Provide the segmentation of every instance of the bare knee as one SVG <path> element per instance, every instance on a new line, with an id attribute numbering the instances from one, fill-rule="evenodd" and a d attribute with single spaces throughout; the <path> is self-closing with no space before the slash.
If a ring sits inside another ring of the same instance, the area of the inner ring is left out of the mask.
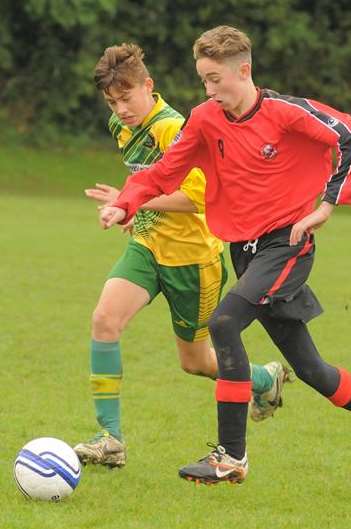
<path id="1" fill-rule="evenodd" d="M 93 312 L 92 321 L 92 333 L 94 338 L 101 341 L 115 341 L 119 340 L 121 334 L 124 328 L 124 326 L 120 318 L 110 314 L 110 313 L 102 308 L 97 307 Z"/>
<path id="2" fill-rule="evenodd" d="M 208 340 L 205 340 L 197 342 L 186 342 L 178 338 L 177 341 L 181 368 L 188 374 L 204 376 L 215 379 L 217 376 L 217 361 L 215 351 L 210 346 Z"/>
<path id="3" fill-rule="evenodd" d="M 198 366 L 194 365 L 193 361 L 191 359 L 187 358 L 181 357 L 180 362 L 181 369 L 188 374 L 197 375 L 203 374 L 202 373 Z"/>

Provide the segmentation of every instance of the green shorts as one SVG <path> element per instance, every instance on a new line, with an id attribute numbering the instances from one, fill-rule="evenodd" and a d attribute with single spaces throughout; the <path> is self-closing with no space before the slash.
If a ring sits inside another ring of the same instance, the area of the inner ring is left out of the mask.
<path id="1" fill-rule="evenodd" d="M 215 257 L 205 264 L 197 264 L 182 266 L 166 266 L 158 264 L 150 250 L 131 239 L 126 250 L 111 270 L 108 279 L 115 278 L 123 278 L 146 289 L 150 296 L 150 303 L 161 291 L 169 304 L 174 331 L 177 336 L 186 341 L 193 342 L 203 340 L 208 337 L 207 323 L 212 313 L 219 303 L 223 287 L 227 279 L 227 273 L 224 262 L 224 258 L 222 254 Z"/>

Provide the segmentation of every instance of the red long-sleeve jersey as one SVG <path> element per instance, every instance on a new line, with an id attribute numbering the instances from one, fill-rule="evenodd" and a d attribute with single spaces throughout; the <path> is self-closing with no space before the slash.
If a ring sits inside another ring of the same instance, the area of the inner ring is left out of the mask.
<path id="1" fill-rule="evenodd" d="M 149 168 L 130 176 L 115 205 L 127 211 L 127 220 L 133 215 L 141 204 L 160 194 L 169 194 L 175 191 L 192 167 L 200 167 L 206 175 L 206 216 L 209 227 L 213 234 L 226 241 L 237 241 L 255 239 L 263 234 L 297 222 L 313 210 L 317 197 L 324 191 L 323 199 L 333 204 L 351 203 L 351 117 L 316 101 L 282 95 L 266 89 L 258 91 L 257 103 L 246 113 L 235 121 L 227 115 L 216 101 L 210 100 L 194 108 L 182 131 L 179 141 L 171 147 L 160 161 Z M 337 152 L 337 166 L 334 173 L 332 167 L 332 148 Z"/>

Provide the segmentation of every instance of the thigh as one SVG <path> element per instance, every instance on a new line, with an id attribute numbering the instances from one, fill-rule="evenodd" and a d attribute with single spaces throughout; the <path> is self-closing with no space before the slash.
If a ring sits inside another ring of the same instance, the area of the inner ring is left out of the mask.
<path id="1" fill-rule="evenodd" d="M 147 290 L 134 283 L 123 278 L 111 278 L 106 281 L 102 291 L 96 308 L 94 313 L 107 316 L 110 320 L 115 321 L 115 325 L 124 328 L 134 315 L 150 301 L 150 296 Z"/>
<path id="2" fill-rule="evenodd" d="M 306 325 L 302 321 L 278 319 L 272 317 L 270 313 L 265 307 L 261 307 L 258 313 L 258 319 L 269 335 L 274 343 L 295 371 L 298 371 L 301 366 L 307 369 L 318 369 L 322 362 L 321 358 Z"/>
<path id="3" fill-rule="evenodd" d="M 160 291 L 160 286 L 158 270 L 158 266 L 152 253 L 149 249 L 131 239 L 124 253 L 115 264 L 108 276 L 108 279 L 123 279 L 130 283 L 140 287 L 148 292 L 149 296 L 149 303 Z"/>
<path id="4" fill-rule="evenodd" d="M 173 326 L 175 334 L 184 341 L 195 342 L 207 339 L 208 335 L 208 321 L 219 302 L 222 290 L 227 277 L 223 256 L 219 255 L 206 264 L 199 264 L 177 267 L 160 266 L 160 277 L 161 289 L 169 304 Z"/>
<path id="5" fill-rule="evenodd" d="M 258 245 L 257 253 L 250 255 L 250 250 L 245 252 L 245 245 L 240 247 L 236 244 L 231 246 L 231 252 L 234 268 L 241 271 L 238 282 L 233 289 L 233 292 L 247 299 L 250 303 L 257 304 L 273 303 L 280 300 L 289 301 L 293 299 L 306 282 L 312 268 L 314 256 L 314 245 L 313 240 L 306 236 L 297 246 L 289 246 L 289 234 L 284 232 L 284 234 L 260 239 Z M 241 266 L 244 261 L 246 266 Z"/>

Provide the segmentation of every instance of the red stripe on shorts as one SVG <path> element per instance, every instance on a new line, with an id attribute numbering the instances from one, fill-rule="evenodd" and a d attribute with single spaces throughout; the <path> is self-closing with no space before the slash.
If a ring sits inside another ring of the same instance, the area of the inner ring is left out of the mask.
<path id="1" fill-rule="evenodd" d="M 340 374 L 340 378 L 339 385 L 336 391 L 333 395 L 328 398 L 335 406 L 343 407 L 351 401 L 351 373 L 350 373 L 344 369 L 340 368 L 338 370 Z"/>
<path id="2" fill-rule="evenodd" d="M 282 285 L 287 278 L 295 264 L 298 258 L 308 253 L 313 244 L 308 238 L 305 244 L 299 253 L 295 256 L 289 259 L 284 267 L 282 271 L 264 298 L 268 297 L 274 294 Z"/>
<path id="3" fill-rule="evenodd" d="M 252 384 L 251 380 L 245 381 L 233 381 L 229 380 L 217 379 L 216 384 L 216 400 L 220 402 L 243 402 L 241 403 L 249 402 L 251 399 Z"/>

